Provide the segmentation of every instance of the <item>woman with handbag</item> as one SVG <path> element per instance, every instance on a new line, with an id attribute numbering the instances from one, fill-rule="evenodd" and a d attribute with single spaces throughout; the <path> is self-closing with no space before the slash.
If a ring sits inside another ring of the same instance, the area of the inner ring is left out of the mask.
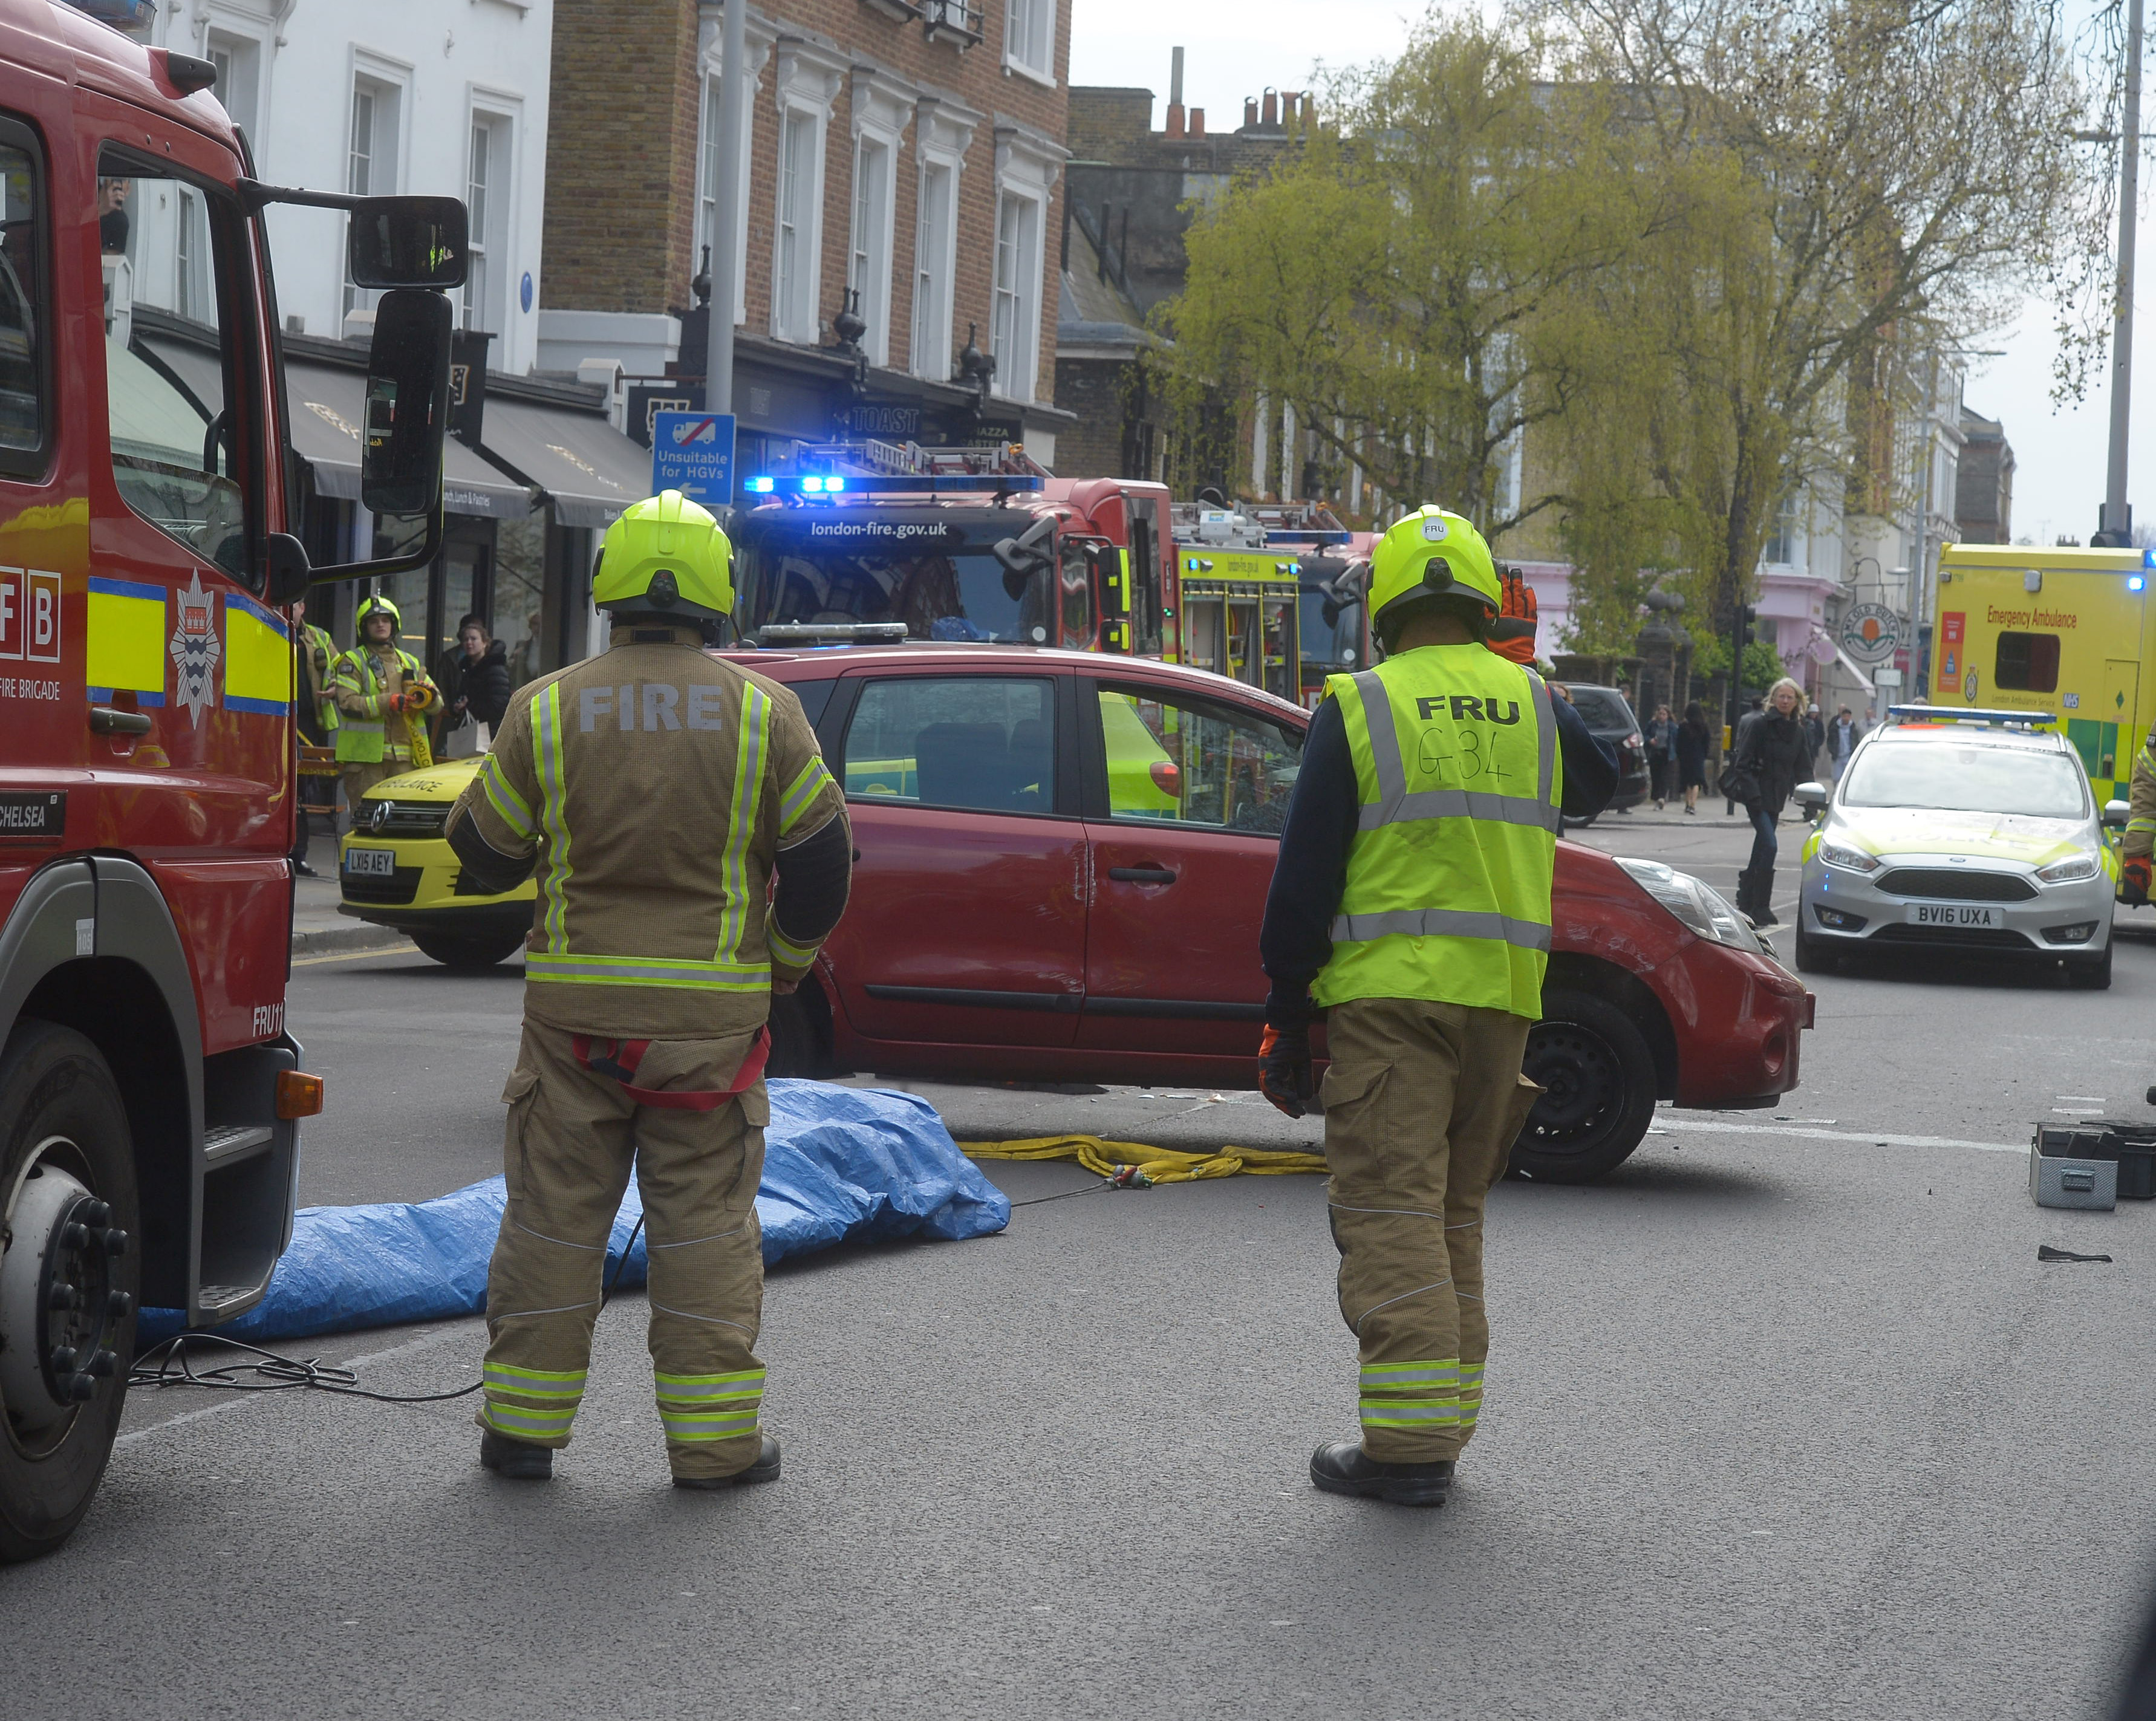
<path id="1" fill-rule="evenodd" d="M 1656 811 L 1661 812 L 1670 797 L 1669 789 L 1677 727 L 1667 704 L 1657 705 L 1645 730 L 1645 738 L 1650 770 L 1652 799 Z"/>
<path id="2" fill-rule="evenodd" d="M 1805 699 L 1800 686 L 1785 676 L 1771 687 L 1764 710 L 1740 726 L 1734 758 L 1722 774 L 1722 793 L 1743 805 L 1755 832 L 1750 862 L 1739 876 L 1737 907 L 1758 926 L 1777 924 L 1771 906 L 1778 845 L 1774 827 L 1810 758 L 1810 738 L 1804 722 Z"/>
<path id="3" fill-rule="evenodd" d="M 475 614 L 465 615 L 459 624 L 459 645 L 442 655 L 436 679 L 446 695 L 436 750 L 444 751 L 449 732 L 469 722 L 486 725 L 490 735 L 506 716 L 511 689 L 506 649 L 501 641 L 490 638 L 484 620 Z"/>

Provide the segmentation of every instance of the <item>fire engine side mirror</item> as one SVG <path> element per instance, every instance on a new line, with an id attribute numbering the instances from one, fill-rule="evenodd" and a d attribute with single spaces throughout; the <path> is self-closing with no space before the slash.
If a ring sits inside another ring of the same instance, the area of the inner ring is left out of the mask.
<path id="1" fill-rule="evenodd" d="M 470 219 L 464 203 L 456 198 L 400 196 L 357 199 L 348 225 L 348 265 L 352 283 L 362 289 L 423 289 L 439 290 L 461 286 L 466 279 Z"/>
<path id="2" fill-rule="evenodd" d="M 374 513 L 406 516 L 440 515 L 452 314 L 447 297 L 428 290 L 399 289 L 386 292 L 377 305 L 368 370 L 362 465 L 362 501 Z"/>
<path id="3" fill-rule="evenodd" d="M 1111 619 L 1127 619 L 1132 612 L 1129 551 L 1112 545 L 1096 544 L 1087 546 L 1086 553 L 1096 574 L 1096 585 L 1101 593 L 1105 614 Z"/>
<path id="4" fill-rule="evenodd" d="M 265 544 L 264 594 L 270 607 L 280 609 L 305 596 L 313 573 L 303 543 L 290 533 L 269 533 Z"/>

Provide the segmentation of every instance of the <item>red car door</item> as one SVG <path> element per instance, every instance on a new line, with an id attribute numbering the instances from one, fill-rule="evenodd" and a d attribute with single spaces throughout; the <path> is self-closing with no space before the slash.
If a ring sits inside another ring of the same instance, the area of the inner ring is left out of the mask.
<path id="1" fill-rule="evenodd" d="M 1086 826 L 1092 894 L 1086 961 L 1086 999 L 1076 1043 L 1084 1049 L 1246 1058 L 1255 1052 L 1267 985 L 1258 957 L 1258 935 L 1301 743 L 1301 723 L 1285 712 L 1168 681 L 1117 674 L 1107 668 L 1076 678 L 1081 735 L 1087 763 Z"/>
<path id="2" fill-rule="evenodd" d="M 855 1034 L 878 1041 L 1067 1049 L 1075 1039 L 1084 985 L 1086 827 L 1077 816 L 1075 771 L 1060 763 L 1070 678 L 990 663 L 974 669 L 943 658 L 922 671 L 875 670 L 842 678 L 837 698 L 850 701 L 838 761 L 857 851 L 848 912 L 825 948 L 844 1013 Z"/>

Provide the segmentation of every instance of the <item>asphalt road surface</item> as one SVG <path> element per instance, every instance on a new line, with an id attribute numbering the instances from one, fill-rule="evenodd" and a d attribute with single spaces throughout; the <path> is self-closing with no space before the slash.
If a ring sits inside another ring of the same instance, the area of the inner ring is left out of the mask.
<path id="1" fill-rule="evenodd" d="M 10 1717 L 979 1716 L 2011 1717 L 2099 1716 L 2152 1592 L 2156 1487 L 2156 1205 L 2085 1215 L 2034 1208 L 2022 1148 L 2034 1119 L 2135 1115 L 2156 1070 L 2156 917 L 2144 912 L 2109 994 L 2082 994 L 1996 968 L 1920 964 L 1823 979 L 1801 1087 L 1779 1113 L 1661 1113 L 1640 1153 L 1599 1187 L 1501 1186 L 1489 1220 L 1493 1350 L 1485 1420 L 1447 1508 L 1420 1514 L 1314 1493 L 1304 1471 L 1313 1443 L 1353 1430 L 1353 1354 L 1333 1308 L 1322 1182 L 1250 1177 L 1021 1207 L 1007 1234 L 978 1242 L 835 1251 L 772 1274 L 763 1343 L 788 1470 L 777 1487 L 709 1497 L 667 1488 L 634 1295 L 602 1317 L 591 1396 L 551 1487 L 503 1485 L 476 1470 L 470 1406 L 137 1394 L 100 1501 L 70 1546 L 42 1564 L 0 1571 L 0 1704 Z M 332 1098 L 308 1138 L 305 1199 L 328 1203 L 426 1197 L 498 1169 L 501 1084 L 515 1053 L 516 974 L 463 979 L 396 954 L 300 968 L 290 1016 Z M 1079 1130 L 1175 1146 L 1315 1144 L 1318 1133 L 1240 1094 L 924 1087 L 960 1138 Z M 483 1338 L 470 1320 L 294 1346 L 360 1364 L 369 1385 L 418 1392 L 471 1379 Z M 1699 870 L 1726 891 L 1746 847 L 1740 829 L 1643 818 L 1605 820 L 1584 839 Z M 1019 1200 L 1083 1186 L 1075 1166 L 993 1164 L 989 1172 Z M 2114 1256 L 2112 1264 L 2038 1264 L 2039 1243 Z"/>

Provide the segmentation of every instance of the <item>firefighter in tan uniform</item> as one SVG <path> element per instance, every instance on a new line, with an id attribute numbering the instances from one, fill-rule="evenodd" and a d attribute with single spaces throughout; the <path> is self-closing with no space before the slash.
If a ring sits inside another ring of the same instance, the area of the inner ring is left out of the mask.
<path id="1" fill-rule="evenodd" d="M 490 1274 L 480 1462 L 506 1477 L 542 1479 L 567 1440 L 584 1390 L 608 1235 L 634 1164 L 649 1228 L 650 1328 L 658 1410 L 676 1485 L 709 1488 L 777 1477 L 779 1447 L 758 1423 L 766 1371 L 755 1350 L 762 1300 L 761 1236 L 755 1210 L 768 1111 L 762 1076 L 770 995 L 793 991 L 843 910 L 850 874 L 850 839 L 841 796 L 793 693 L 701 650 L 732 605 L 729 544 L 708 512 L 670 491 L 630 508 L 606 533 L 593 592 L 613 624 L 608 651 L 520 689 L 485 763 L 453 809 L 446 834 L 465 866 L 496 890 L 538 870 L 520 1058 L 506 1088 L 507 1205 Z"/>
<path id="2" fill-rule="evenodd" d="M 1535 674 L 1492 649 L 1503 597 L 1486 541 L 1466 517 L 1427 506 L 1394 523 L 1373 549 L 1368 604 L 1386 657 L 1374 670 L 1331 677 L 1306 740 L 1260 932 L 1260 958 L 1271 982 L 1258 1074 L 1261 1092 L 1289 1116 L 1301 1117 L 1312 1092 L 1312 1018 L 1327 1009 L 1330 1063 L 1322 1089 L 1340 1311 L 1358 1342 L 1361 1439 L 1322 1444 L 1309 1463 L 1316 1487 L 1412 1506 L 1441 1506 L 1480 1413 L 1490 1331 L 1483 1302 L 1482 1206 L 1540 1090 L 1522 1070 L 1552 941 L 1554 854 L 1561 814 L 1599 812 L 1616 783 L 1615 756 Z"/>
<path id="3" fill-rule="evenodd" d="M 2135 907 L 2147 904 L 2151 896 L 2152 849 L 2156 849 L 2156 727 L 2153 727 L 2135 758 L 2131 773 L 2129 815 L 2120 850 L 2121 867 L 2117 900 Z"/>
<path id="4" fill-rule="evenodd" d="M 438 693 L 418 660 L 397 645 L 402 614 L 387 597 L 370 596 L 359 605 L 355 623 L 359 644 L 337 656 L 330 669 L 329 688 L 336 716 L 335 742 L 349 817 L 357 819 L 366 792 L 382 780 L 431 764 L 424 722 L 407 722 L 436 704 Z"/>

